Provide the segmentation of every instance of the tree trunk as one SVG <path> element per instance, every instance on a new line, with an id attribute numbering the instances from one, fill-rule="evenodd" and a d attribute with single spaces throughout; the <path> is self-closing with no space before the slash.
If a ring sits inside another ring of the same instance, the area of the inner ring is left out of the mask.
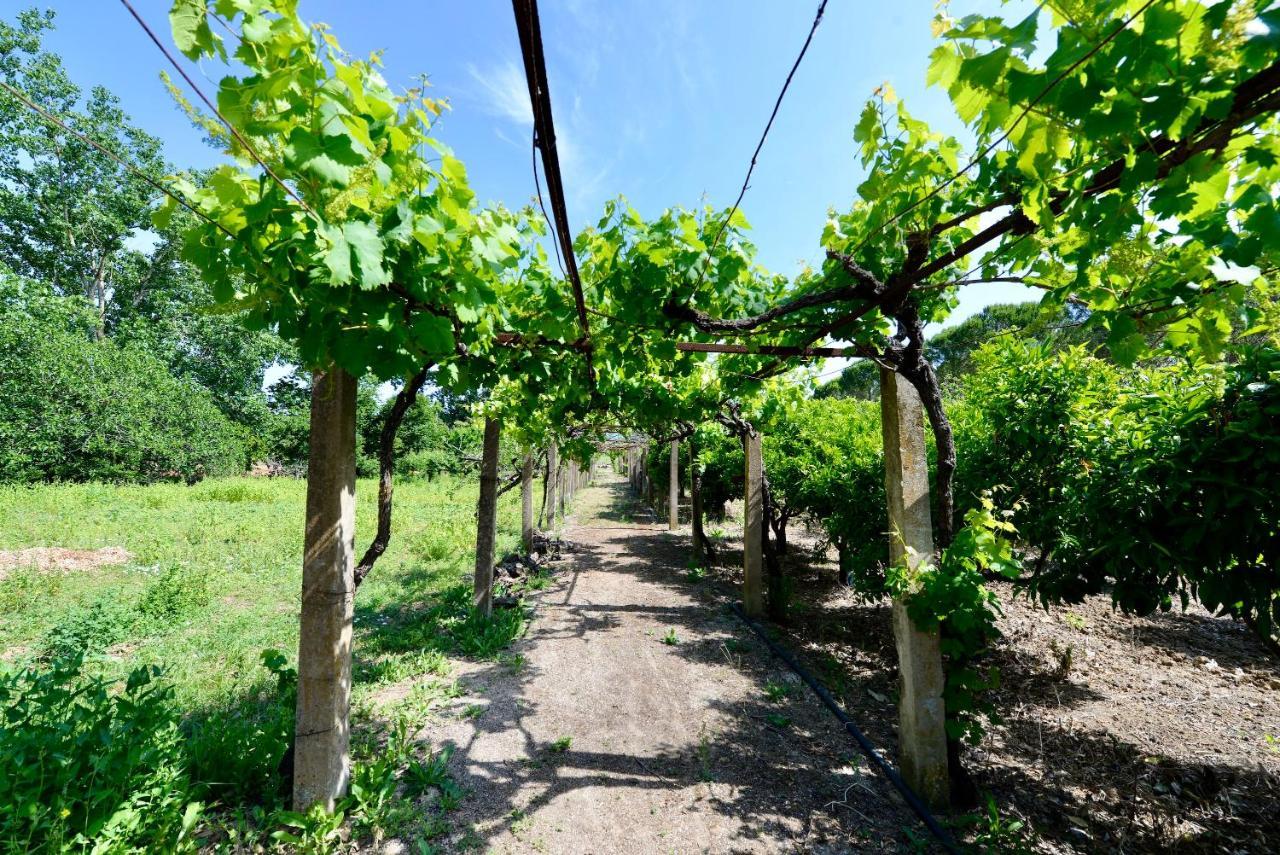
<path id="1" fill-rule="evenodd" d="M 350 773 L 349 720 L 354 583 L 355 472 L 355 378 L 339 368 L 331 367 L 313 374 L 298 666 L 298 680 L 293 771 L 293 807 L 302 813 L 318 803 L 330 812 L 347 791 Z"/>
<path id="2" fill-rule="evenodd" d="M 378 499 L 378 519 L 375 537 L 360 560 L 354 571 L 354 587 L 358 588 L 388 546 L 391 532 L 394 469 L 395 461 L 395 441 L 400 427 L 406 414 L 424 385 L 429 366 L 413 376 L 398 393 L 380 433 L 379 450 L 380 473 Z"/>
<path id="3" fill-rule="evenodd" d="M 907 338 L 907 346 L 889 354 L 896 360 L 898 372 L 913 385 L 928 418 L 935 438 L 937 457 L 935 481 L 939 514 L 937 522 L 937 544 L 939 549 L 948 548 L 954 536 L 954 512 L 953 479 L 957 459 L 953 432 L 943 404 L 941 387 L 933 367 L 924 354 L 924 326 L 914 305 L 906 302 L 894 316 L 899 328 L 899 333 Z"/>
<path id="4" fill-rule="evenodd" d="M 773 507 L 773 512 L 770 517 L 770 523 L 774 533 L 774 538 L 778 555 L 782 556 L 787 554 L 788 547 L 787 536 L 787 527 L 791 513 L 787 511 L 779 511 Z"/>
<path id="5" fill-rule="evenodd" d="M 744 533 L 744 575 L 743 604 L 744 612 L 751 617 L 759 617 L 764 612 L 763 593 L 763 552 L 765 532 L 762 474 L 762 463 L 759 434 L 749 430 L 742 437 L 745 460 Z"/>
<path id="6" fill-rule="evenodd" d="M 496 536 L 497 471 L 500 426 L 495 418 L 486 418 L 485 422 L 477 517 L 477 531 L 474 582 L 474 607 L 486 617 L 492 614 L 494 551 Z"/>
<path id="7" fill-rule="evenodd" d="M 762 464 L 762 486 L 763 518 L 770 524 L 761 526 L 762 548 L 765 563 L 767 596 L 766 606 L 769 618 L 776 623 L 785 623 L 788 616 L 788 599 L 786 593 L 784 579 L 778 552 L 770 541 L 769 530 L 772 525 L 773 512 L 771 494 L 766 473 L 764 473 Z"/>

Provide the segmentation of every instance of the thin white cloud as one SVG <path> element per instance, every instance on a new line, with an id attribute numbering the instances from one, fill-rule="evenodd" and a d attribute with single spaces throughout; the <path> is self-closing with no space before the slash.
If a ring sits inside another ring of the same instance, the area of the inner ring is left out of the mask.
<path id="1" fill-rule="evenodd" d="M 599 159 L 577 141 L 591 138 L 591 120 L 583 105 L 582 97 L 575 92 L 570 98 L 556 102 L 571 105 L 557 115 L 557 144 L 562 172 L 571 209 L 578 215 L 584 215 L 600 203 L 604 187 L 611 174 L 611 164 L 600 164 Z M 490 113 L 523 129 L 532 128 L 533 121 L 526 80 L 522 68 L 515 62 L 509 60 L 485 69 L 470 64 L 466 70 L 480 88 L 479 92 L 484 108 Z M 493 129 L 500 140 L 518 147 L 528 146 L 512 139 L 500 124 Z"/>
<path id="2" fill-rule="evenodd" d="M 508 61 L 484 71 L 472 64 L 468 64 L 467 69 L 471 77 L 481 86 L 487 109 L 497 115 L 524 126 L 532 126 L 533 120 L 526 79 L 522 70 L 514 62 Z"/>

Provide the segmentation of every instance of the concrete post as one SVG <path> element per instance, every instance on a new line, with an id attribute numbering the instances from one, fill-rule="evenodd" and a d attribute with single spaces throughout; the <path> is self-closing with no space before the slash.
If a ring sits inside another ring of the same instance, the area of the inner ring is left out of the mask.
<path id="1" fill-rule="evenodd" d="M 532 551 L 533 533 L 534 529 L 533 518 L 533 468 L 534 462 L 532 453 L 526 453 L 523 460 L 521 475 L 522 539 L 522 544 L 526 554 Z"/>
<path id="2" fill-rule="evenodd" d="M 546 520 L 547 530 L 553 529 L 555 525 L 558 498 L 557 493 L 559 464 L 558 445 L 553 439 L 548 447 L 547 481 L 544 489 Z"/>
<path id="3" fill-rule="evenodd" d="M 556 471 L 558 506 L 558 512 L 561 517 L 564 516 L 567 504 L 566 494 L 568 489 L 567 484 L 567 468 L 564 466 L 559 466 Z"/>
<path id="4" fill-rule="evenodd" d="M 707 555 L 706 540 L 702 519 L 703 513 L 701 495 L 701 476 L 697 466 L 697 450 L 695 438 L 691 437 L 689 441 L 689 461 L 691 508 L 691 531 L 695 561 L 702 562 Z"/>
<path id="5" fill-rule="evenodd" d="M 474 578 L 474 606 L 487 618 L 492 612 L 492 599 L 494 552 L 496 537 L 497 463 L 499 444 L 500 427 L 497 419 L 487 418 L 485 422 L 477 517 L 477 533 Z"/>
<path id="6" fill-rule="evenodd" d="M 671 440 L 670 445 L 668 503 L 669 530 L 674 531 L 679 529 L 679 523 L 679 440 Z"/>
<path id="7" fill-rule="evenodd" d="M 763 613 L 763 580 L 762 575 L 763 554 L 763 488 L 761 442 L 759 433 L 752 431 L 747 433 L 744 442 L 745 459 L 744 548 L 744 572 L 743 607 L 748 616 L 757 617 Z"/>
<path id="8" fill-rule="evenodd" d="M 905 603 L 896 597 L 892 604 L 894 636 L 899 660 L 900 682 L 899 736 L 901 776 L 931 807 L 945 808 L 950 800 L 943 692 L 945 682 L 938 631 L 925 632 L 918 629 L 909 617 Z M 909 561 L 912 568 L 933 558 L 933 546 L 923 408 L 915 387 L 895 372 L 882 367 L 880 384 L 891 562 Z"/>
<path id="9" fill-rule="evenodd" d="M 354 583 L 355 485 L 355 377 L 335 367 L 313 373 L 300 625 L 292 806 L 301 813 L 320 803 L 329 811 L 346 794 L 350 777 L 349 720 Z"/>

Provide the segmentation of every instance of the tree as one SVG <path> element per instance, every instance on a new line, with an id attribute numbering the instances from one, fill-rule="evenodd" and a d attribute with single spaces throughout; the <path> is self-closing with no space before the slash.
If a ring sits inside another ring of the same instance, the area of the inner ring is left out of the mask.
<path id="1" fill-rule="evenodd" d="M 139 251 L 130 248 L 129 239 L 149 227 L 155 192 L 145 182 L 101 152 L 36 117 L 6 94 L 0 94 L 0 259 L 19 274 L 47 282 L 58 294 L 86 296 L 99 311 L 99 334 L 105 333 L 106 315 L 118 280 L 138 259 Z M 111 92 L 96 86 L 86 95 L 70 81 L 58 57 L 41 49 L 41 34 L 53 26 L 53 13 L 21 12 L 15 23 L 0 21 L 0 78 L 67 122 L 71 128 L 103 144 L 149 175 L 164 172 L 159 142 L 132 124 Z"/>
<path id="2" fill-rule="evenodd" d="M 194 482 L 205 476 L 243 473 L 246 464 L 242 433 L 219 412 L 208 392 L 192 382 L 172 377 L 164 363 L 135 343 L 122 344 L 93 336 L 99 320 L 95 307 L 82 297 L 64 297 L 53 293 L 47 285 L 0 272 L 0 481 L 144 481 L 183 479 Z"/>

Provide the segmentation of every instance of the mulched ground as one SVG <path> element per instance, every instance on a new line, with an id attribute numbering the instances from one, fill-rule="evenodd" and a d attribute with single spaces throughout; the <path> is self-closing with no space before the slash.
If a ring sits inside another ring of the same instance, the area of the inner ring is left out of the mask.
<path id="1" fill-rule="evenodd" d="M 1004 636 L 987 661 L 1002 673 L 995 699 L 1003 719 L 965 759 L 980 788 L 994 798 L 1003 818 L 1024 820 L 1034 831 L 1036 852 L 1111 852 L 1264 853 L 1280 851 L 1280 663 L 1241 625 L 1198 609 L 1139 618 L 1114 612 L 1105 595 L 1071 607 L 1040 609 L 1005 585 L 997 587 L 1006 614 L 999 623 Z M 896 668 L 887 603 L 862 603 L 838 583 L 833 565 L 807 552 L 803 535 L 788 561 L 797 596 L 793 619 L 781 635 L 844 701 L 852 718 L 890 755 L 896 753 Z M 729 591 L 740 580 L 739 553 L 728 552 L 714 576 Z"/>

